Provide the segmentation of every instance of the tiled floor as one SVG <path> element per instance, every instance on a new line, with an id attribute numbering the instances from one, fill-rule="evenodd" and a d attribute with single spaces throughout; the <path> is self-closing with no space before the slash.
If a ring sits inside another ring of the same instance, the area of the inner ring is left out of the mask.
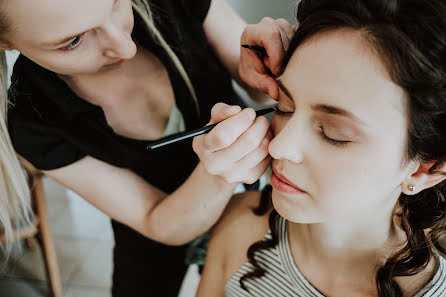
<path id="1" fill-rule="evenodd" d="M 109 290 L 111 283 L 113 238 L 109 218 L 72 192 L 67 193 L 65 189 L 46 177 L 44 181 L 47 203 L 60 271 L 63 284 L 65 297 L 105 297 L 110 296 Z M 37 244 L 34 249 L 26 250 L 21 255 L 14 255 L 5 275 L 0 281 L 0 297 L 40 297 L 49 296 L 41 250 Z M 195 267 L 191 267 L 179 297 L 190 297 L 194 296 L 199 277 Z"/>

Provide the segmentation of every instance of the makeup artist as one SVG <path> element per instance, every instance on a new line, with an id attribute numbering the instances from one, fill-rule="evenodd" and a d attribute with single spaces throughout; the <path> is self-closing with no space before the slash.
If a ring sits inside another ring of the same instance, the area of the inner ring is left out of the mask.
<path id="1" fill-rule="evenodd" d="M 246 25 L 224 0 L 154 0 L 149 3 L 144 0 L 76 0 L 54 1 L 16 0 L 1 4 L 1 49 L 17 49 L 21 54 L 15 65 L 10 93 L 9 128 L 15 150 L 44 173 L 78 194 L 111 217 L 116 244 L 114 250 L 113 296 L 176 296 L 187 267 L 184 263 L 186 244 L 207 230 L 217 221 L 238 183 L 253 183 L 264 173 L 270 159 L 266 150 L 271 136 L 267 120 L 263 117 L 255 118 L 254 109 L 238 107 L 242 104 L 231 86 L 231 77 L 239 80 L 240 38 Z M 247 30 L 244 37 L 247 41 L 264 46 L 279 65 L 292 28 L 286 21 L 266 19 L 265 29 Z M 192 145 L 192 140 L 178 143 L 150 152 L 145 149 L 147 144 L 168 134 L 198 128 L 207 124 L 212 113 L 211 123 L 222 122 L 208 134 L 197 137 Z M 249 64 L 240 71 L 249 81 L 264 73 L 263 64 Z M 255 53 L 249 52 L 248 60 L 256 61 Z"/>

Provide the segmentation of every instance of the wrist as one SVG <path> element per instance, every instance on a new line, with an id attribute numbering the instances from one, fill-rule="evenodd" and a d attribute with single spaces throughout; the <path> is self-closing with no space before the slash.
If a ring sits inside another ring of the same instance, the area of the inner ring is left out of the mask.
<path id="1" fill-rule="evenodd" d="M 226 194 L 230 196 L 228 197 L 231 197 L 233 192 L 239 183 L 230 183 L 226 181 L 223 177 L 217 175 L 213 175 L 207 172 L 202 162 L 200 162 L 197 166 L 197 170 L 201 176 L 206 176 L 206 180 L 211 184 L 214 189 L 217 189 L 218 194 Z"/>

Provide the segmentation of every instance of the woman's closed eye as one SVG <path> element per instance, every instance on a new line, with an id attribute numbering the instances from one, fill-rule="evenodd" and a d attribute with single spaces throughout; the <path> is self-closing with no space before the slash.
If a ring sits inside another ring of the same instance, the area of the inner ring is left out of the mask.
<path id="1" fill-rule="evenodd" d="M 352 141 L 348 140 L 343 140 L 335 139 L 331 137 L 328 136 L 324 130 L 324 128 L 321 123 L 319 126 L 319 133 L 323 140 L 329 143 L 330 144 L 340 147 L 343 147 L 349 143 L 353 142 Z"/>
<path id="2" fill-rule="evenodd" d="M 329 144 L 339 147 L 343 147 L 348 144 L 354 141 L 350 140 L 346 140 L 347 137 L 338 137 L 330 136 L 336 132 L 333 132 L 329 131 L 334 129 L 332 128 L 326 130 L 331 133 L 326 132 L 322 123 L 318 123 L 317 130 L 318 128 L 318 133 L 322 140 L 328 143 Z M 281 106 L 277 106 L 276 109 L 275 114 L 280 117 L 289 117 L 293 115 L 294 114 L 294 110 L 290 108 L 288 108 Z M 335 129 L 337 132 L 336 128 Z"/>

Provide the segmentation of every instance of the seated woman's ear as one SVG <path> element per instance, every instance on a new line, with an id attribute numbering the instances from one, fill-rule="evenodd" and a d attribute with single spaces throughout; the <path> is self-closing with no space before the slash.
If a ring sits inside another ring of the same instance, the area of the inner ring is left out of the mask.
<path id="1" fill-rule="evenodd" d="M 431 162 L 417 162 L 413 168 L 412 172 L 405 180 L 402 184 L 402 192 L 407 195 L 412 195 L 417 194 L 424 190 L 434 186 L 438 184 L 446 179 L 446 161 L 442 164 L 438 165 L 436 161 Z"/>

